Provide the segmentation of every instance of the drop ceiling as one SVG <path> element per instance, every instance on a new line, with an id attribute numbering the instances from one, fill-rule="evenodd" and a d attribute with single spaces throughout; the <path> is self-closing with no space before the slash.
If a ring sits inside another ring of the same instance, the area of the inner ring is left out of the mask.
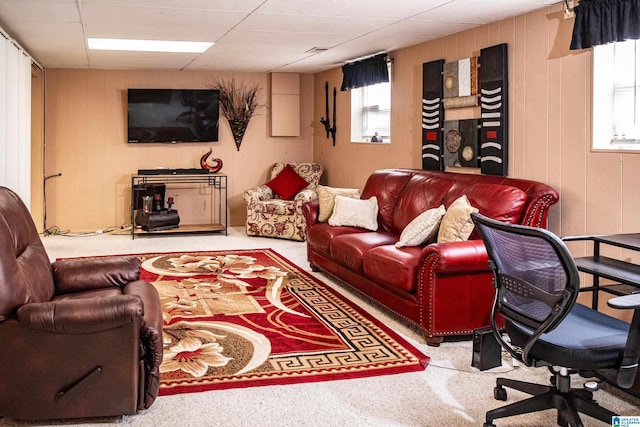
<path id="1" fill-rule="evenodd" d="M 392 51 L 533 11 L 560 2 L 557 0 L 0 0 L 0 27 L 45 68 L 224 70 L 255 72 L 289 72 L 312 73 L 339 66 L 348 61 L 384 51 Z M 87 49 L 87 37 L 198 41 L 214 41 L 214 45 L 202 54 L 95 51 Z"/>

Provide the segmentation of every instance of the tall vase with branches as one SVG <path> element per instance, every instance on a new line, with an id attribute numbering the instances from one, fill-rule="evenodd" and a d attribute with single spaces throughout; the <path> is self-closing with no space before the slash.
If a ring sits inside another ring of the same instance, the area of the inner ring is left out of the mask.
<path id="1" fill-rule="evenodd" d="M 258 83 L 253 84 L 239 83 L 233 78 L 227 80 L 214 78 L 209 86 L 210 88 L 219 90 L 219 97 L 221 109 L 223 114 L 227 119 L 238 151 L 239 151 L 246 130 L 250 121 L 257 109 L 263 106 L 259 103 L 260 91 L 260 87 Z"/>

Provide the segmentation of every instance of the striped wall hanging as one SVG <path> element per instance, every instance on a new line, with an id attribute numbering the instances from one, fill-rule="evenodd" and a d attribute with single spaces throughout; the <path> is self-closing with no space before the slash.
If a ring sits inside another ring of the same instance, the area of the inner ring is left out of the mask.
<path id="1" fill-rule="evenodd" d="M 506 176 L 508 171 L 508 81 L 507 44 L 501 44 L 481 50 L 480 61 L 481 66 L 480 79 L 481 130 L 480 139 L 480 167 L 483 174 Z"/>
<path id="2" fill-rule="evenodd" d="M 442 73 L 444 60 L 437 60 L 423 64 L 423 85 L 422 108 L 422 168 L 425 170 L 443 170 L 443 139 L 444 111 L 443 96 Z"/>

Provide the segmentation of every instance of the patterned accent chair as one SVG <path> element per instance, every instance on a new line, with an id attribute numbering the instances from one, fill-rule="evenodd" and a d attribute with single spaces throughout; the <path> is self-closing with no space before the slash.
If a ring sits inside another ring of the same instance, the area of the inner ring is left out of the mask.
<path id="1" fill-rule="evenodd" d="M 243 195 L 247 205 L 246 233 L 250 236 L 257 236 L 270 237 L 302 241 L 306 240 L 306 223 L 302 211 L 302 205 L 307 202 L 319 199 L 316 190 L 324 170 L 323 166 L 317 163 L 288 162 L 290 163 L 275 163 L 269 175 L 270 180 L 276 178 L 286 165 L 290 165 L 300 177 L 307 181 L 309 185 L 300 191 L 290 200 L 283 200 L 266 184 L 246 190 Z"/>

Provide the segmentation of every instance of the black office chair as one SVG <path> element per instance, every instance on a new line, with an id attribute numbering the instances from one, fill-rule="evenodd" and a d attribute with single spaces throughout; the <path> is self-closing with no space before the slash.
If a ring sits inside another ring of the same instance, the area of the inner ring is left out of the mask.
<path id="1" fill-rule="evenodd" d="M 635 380 L 640 348 L 640 293 L 611 299 L 608 305 L 621 309 L 635 309 L 631 325 L 625 322 L 594 310 L 576 302 L 580 283 L 577 268 L 565 244 L 554 234 L 544 229 L 502 223 L 477 214 L 472 214 L 472 218 L 488 252 L 490 267 L 493 271 L 496 294 L 492 311 L 492 329 L 500 344 L 516 359 L 528 366 L 547 366 L 553 375 L 549 386 L 502 378 L 497 379 L 494 396 L 498 400 L 507 400 L 505 386 L 533 395 L 532 397 L 487 412 L 484 427 L 492 427 L 495 419 L 555 408 L 558 410 L 557 421 L 560 426 L 582 426 L 579 412 L 610 424 L 614 413 L 602 407 L 594 400 L 592 391 L 584 388 L 571 388 L 569 374 L 577 373 L 586 378 L 598 376 L 597 370 L 617 369 L 617 384 L 622 388 L 630 388 Z M 498 314 L 506 319 L 505 331 L 498 331 L 495 319 Z"/>

